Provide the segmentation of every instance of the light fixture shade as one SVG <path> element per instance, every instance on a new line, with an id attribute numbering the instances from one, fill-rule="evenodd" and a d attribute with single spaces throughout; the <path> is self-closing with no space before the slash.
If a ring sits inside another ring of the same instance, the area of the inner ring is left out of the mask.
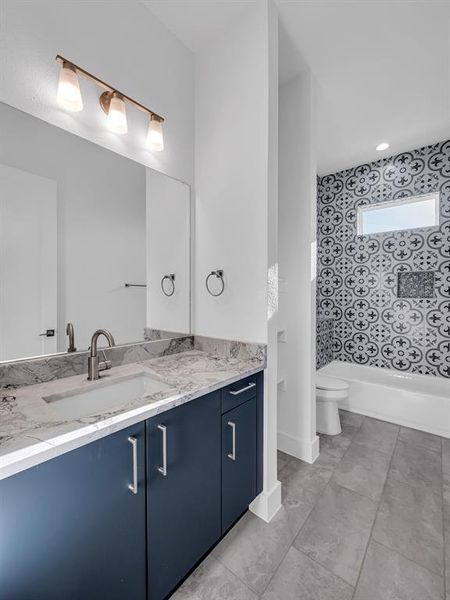
<path id="1" fill-rule="evenodd" d="M 155 115 L 151 115 L 149 123 L 148 131 L 147 136 L 147 145 L 150 150 L 155 151 L 162 151 L 164 148 L 164 141 L 163 136 L 162 123 Z"/>
<path id="2" fill-rule="evenodd" d="M 74 68 L 70 64 L 63 62 L 60 72 L 57 95 L 57 100 L 60 105 L 66 109 L 72 111 L 77 112 L 83 110 L 83 105 L 78 77 L 78 76 Z"/>
<path id="3" fill-rule="evenodd" d="M 379 151 L 383 151 L 389 148 L 390 146 L 391 145 L 387 142 L 381 142 L 383 143 L 379 143 L 376 147 L 376 150 Z"/>
<path id="4" fill-rule="evenodd" d="M 110 129 L 114 132 L 118 134 L 125 134 L 128 130 L 125 103 L 123 99 L 120 95 L 113 93 L 110 102 L 109 109 L 107 117 L 107 124 Z"/>

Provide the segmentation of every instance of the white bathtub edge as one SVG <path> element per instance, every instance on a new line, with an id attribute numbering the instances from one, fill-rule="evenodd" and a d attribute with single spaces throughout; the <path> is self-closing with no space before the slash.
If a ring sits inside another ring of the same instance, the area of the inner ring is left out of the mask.
<path id="1" fill-rule="evenodd" d="M 383 413 L 368 409 L 358 407 L 352 403 L 350 407 L 348 403 L 339 403 L 339 408 L 346 411 L 395 424 L 401 426 L 419 430 L 421 431 L 450 439 L 450 431 L 442 428 L 430 426 L 425 427 L 415 422 L 383 412 Z"/>
<path id="2" fill-rule="evenodd" d="M 435 382 L 432 377 L 429 381 L 430 385 L 428 394 L 423 391 L 423 378 L 428 376 L 411 375 L 409 385 L 418 377 L 417 381 L 422 383 L 422 391 L 417 392 L 407 387 L 403 388 L 398 387 L 398 378 L 394 386 L 390 386 L 390 378 L 393 374 L 382 369 L 376 374 L 378 381 L 373 381 L 373 373 L 370 381 L 364 379 L 368 367 L 334 361 L 320 370 L 324 374 L 339 378 L 346 381 L 350 384 L 349 395 L 347 399 L 339 402 L 339 408 L 355 413 L 448 438 L 450 438 L 450 394 L 442 395 L 442 380 Z M 439 393 L 433 394 L 433 386 Z M 446 392 L 447 382 L 443 391 Z M 450 381 L 448 383 L 450 391 Z"/>

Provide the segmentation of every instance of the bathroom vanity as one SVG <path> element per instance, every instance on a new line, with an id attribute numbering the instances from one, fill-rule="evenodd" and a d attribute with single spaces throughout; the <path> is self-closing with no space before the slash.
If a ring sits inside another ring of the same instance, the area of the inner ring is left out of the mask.
<path id="1" fill-rule="evenodd" d="M 250 505 L 262 489 L 263 417 L 263 371 L 266 367 L 265 346 L 192 336 L 191 194 L 189 185 L 0 102 L 0 122 L 3 143 L 0 148 L 0 279 L 2 283 L 0 307 L 0 600 L 161 600 L 169 595 Z M 226 287 L 221 265 L 212 264 L 206 269 L 204 293 L 214 303 Z"/>
<path id="2" fill-rule="evenodd" d="M 19 388 L 2 404 L 28 421 L 28 430 L 17 440 L 18 450 L 0 449 L 0 534 L 0 597 L 17 600 L 88 599 L 92 598 L 160 600 L 170 593 L 235 522 L 262 489 L 263 406 L 263 361 L 214 356 L 194 350 L 112 368 L 108 375 L 97 382 L 87 382 L 84 375 Z M 86 394 L 98 414 L 78 418 L 71 403 L 80 403 L 80 411 L 88 411 L 82 401 Z M 117 401 L 115 388 L 130 399 L 121 406 Z M 108 408 L 101 404 L 109 392 L 113 404 Z"/>

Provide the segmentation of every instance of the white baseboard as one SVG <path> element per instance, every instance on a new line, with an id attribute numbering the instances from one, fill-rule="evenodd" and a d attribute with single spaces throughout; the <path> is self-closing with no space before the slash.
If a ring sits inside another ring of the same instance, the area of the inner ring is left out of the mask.
<path id="1" fill-rule="evenodd" d="M 307 441 L 283 432 L 278 431 L 277 440 L 278 438 L 278 449 L 289 455 L 311 464 L 315 462 L 319 455 L 319 439 L 317 435 L 313 441 Z"/>
<path id="2" fill-rule="evenodd" d="M 273 517 L 274 517 L 281 507 L 281 484 L 278 480 L 277 482 L 270 491 L 266 492 L 266 491 L 261 492 L 249 506 L 250 511 L 260 518 L 269 523 Z"/>

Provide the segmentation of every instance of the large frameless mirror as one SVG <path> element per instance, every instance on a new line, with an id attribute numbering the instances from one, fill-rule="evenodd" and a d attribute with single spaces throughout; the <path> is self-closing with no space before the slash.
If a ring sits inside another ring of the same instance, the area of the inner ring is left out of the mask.
<path id="1" fill-rule="evenodd" d="M 87 349 L 93 332 L 99 328 L 110 329 L 118 345 L 151 338 L 190 333 L 190 190 L 189 186 L 0 102 L 0 344 L 0 361 Z M 74 343 L 70 342 L 71 325 L 74 332 Z"/>

